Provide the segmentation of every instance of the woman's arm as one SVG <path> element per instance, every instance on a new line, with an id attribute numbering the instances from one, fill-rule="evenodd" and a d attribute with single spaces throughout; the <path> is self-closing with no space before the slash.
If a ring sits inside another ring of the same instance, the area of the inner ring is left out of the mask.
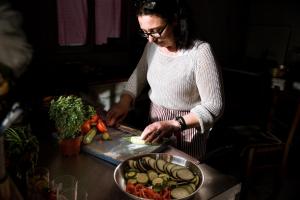
<path id="1" fill-rule="evenodd" d="M 200 104 L 191 109 L 191 113 L 192 113 L 198 118 L 198 122 L 201 128 L 201 132 L 203 133 L 211 128 L 214 124 L 217 119 L 221 117 L 224 109 L 224 100 L 223 83 L 222 78 L 221 71 L 219 67 L 216 62 L 209 44 L 204 42 L 200 47 L 196 55 L 197 59 L 197 64 L 195 67 L 195 78 L 201 101 Z"/>
<path id="2" fill-rule="evenodd" d="M 126 93 L 123 93 L 120 98 L 119 102 L 113 105 L 107 114 L 107 125 L 110 126 L 114 126 L 120 123 L 127 115 L 134 101 L 134 98 L 130 95 Z"/>

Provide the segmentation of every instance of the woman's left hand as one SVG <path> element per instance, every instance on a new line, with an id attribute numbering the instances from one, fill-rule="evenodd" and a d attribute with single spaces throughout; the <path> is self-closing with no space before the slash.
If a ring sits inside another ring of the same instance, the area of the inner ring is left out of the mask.
<path id="1" fill-rule="evenodd" d="M 157 143 L 163 139 L 161 138 L 167 138 L 171 137 L 173 133 L 178 131 L 180 130 L 180 126 L 177 121 L 173 120 L 169 120 L 165 121 L 161 121 L 155 122 L 149 125 L 144 129 L 142 133 L 141 138 L 147 142 L 152 143 Z"/>

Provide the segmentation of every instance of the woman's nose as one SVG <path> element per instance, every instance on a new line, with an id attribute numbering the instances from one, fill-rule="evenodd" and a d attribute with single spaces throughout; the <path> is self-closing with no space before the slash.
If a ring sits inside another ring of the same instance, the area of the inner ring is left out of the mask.
<path id="1" fill-rule="evenodd" d="M 148 37 L 148 41 L 150 42 L 154 42 L 155 40 L 155 38 L 150 35 Z"/>

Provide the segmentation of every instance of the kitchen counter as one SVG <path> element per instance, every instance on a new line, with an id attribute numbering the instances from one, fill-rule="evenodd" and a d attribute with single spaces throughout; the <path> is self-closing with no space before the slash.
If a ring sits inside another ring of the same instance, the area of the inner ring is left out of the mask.
<path id="1" fill-rule="evenodd" d="M 88 194 L 88 200 L 128 200 L 129 198 L 118 188 L 114 182 L 113 175 L 116 166 L 98 158 L 83 152 L 77 156 L 69 157 L 64 157 L 59 151 L 57 145 L 46 144 L 42 144 L 40 151 L 39 166 L 43 166 L 49 168 L 50 172 L 50 180 L 59 175 L 68 174 L 75 176 L 79 181 L 79 191 L 86 191 Z M 204 177 L 204 182 L 202 187 L 193 199 L 198 200 L 205 200 L 209 199 L 216 200 L 238 199 L 241 188 L 241 183 L 237 180 L 234 177 L 222 174 L 216 170 L 205 164 L 200 164 Z M 169 153 L 173 155 L 178 155 L 189 159 L 189 156 L 182 152 L 172 147 L 168 146 L 164 152 L 165 153 Z"/>

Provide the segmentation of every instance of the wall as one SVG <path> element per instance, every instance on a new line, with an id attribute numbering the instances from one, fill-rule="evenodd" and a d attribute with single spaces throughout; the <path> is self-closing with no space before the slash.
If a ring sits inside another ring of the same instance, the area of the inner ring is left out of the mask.
<path id="1" fill-rule="evenodd" d="M 278 49 L 287 44 L 289 54 L 286 56 L 291 58 L 291 54 L 295 53 L 295 49 L 299 49 L 300 37 L 300 15 L 299 13 L 300 5 L 299 1 L 292 1 L 250 0 L 246 1 L 230 0 L 223 1 L 211 0 L 203 0 L 199 1 L 193 0 L 188 0 L 193 10 L 195 20 L 198 32 L 206 36 L 207 40 L 211 43 L 215 50 L 217 56 L 221 62 L 226 65 L 241 61 L 243 56 L 250 53 L 248 49 L 250 45 L 260 52 L 267 45 L 271 50 L 274 50 L 276 55 L 268 55 L 272 58 L 279 62 L 285 62 L 285 49 L 283 49 L 284 58 L 278 53 Z M 275 33 L 276 34 L 268 44 L 260 44 L 265 39 L 267 39 Z M 270 27 L 263 30 L 252 32 L 254 27 Z M 274 27 L 278 29 L 279 28 L 288 29 L 288 31 L 282 30 L 273 32 Z M 280 45 L 273 44 L 280 42 Z"/>
<path id="2" fill-rule="evenodd" d="M 191 7 L 194 19 L 195 19 L 197 32 L 205 37 L 211 44 L 215 52 L 216 57 L 223 67 L 234 67 L 244 70 L 244 64 L 250 63 L 245 57 L 250 56 L 253 52 L 257 55 L 251 55 L 255 58 L 264 56 L 268 59 L 274 59 L 279 63 L 285 62 L 290 63 L 300 63 L 300 17 L 298 11 L 300 7 L 298 2 L 289 0 L 285 1 L 277 0 L 273 1 L 269 0 L 228 0 L 224 1 L 214 0 L 187 0 Z M 24 16 L 24 29 L 34 47 L 33 74 L 38 77 L 44 76 L 43 72 L 53 72 L 52 76 L 56 75 L 54 70 L 59 70 L 65 68 L 68 74 L 68 69 L 79 70 L 79 74 L 86 75 L 85 80 L 92 80 L 94 84 L 97 80 L 111 78 L 117 71 L 119 76 L 127 77 L 134 67 L 143 48 L 143 42 L 134 32 L 136 25 L 136 20 L 132 13 L 131 8 L 128 8 L 126 29 L 130 34 L 129 39 L 126 43 L 112 42 L 110 45 L 98 48 L 93 47 L 84 49 L 80 48 L 74 48 L 70 51 L 67 49 L 58 49 L 56 43 L 56 20 L 55 1 L 49 0 L 40 1 L 38 0 L 23 1 L 11 0 L 16 8 L 22 12 Z M 272 34 L 268 28 L 265 32 L 263 28 L 258 31 L 252 27 L 284 27 L 289 30 L 288 35 L 279 31 L 276 37 L 272 37 L 275 41 L 271 40 L 267 43 L 261 43 L 264 39 Z M 285 57 L 285 41 L 288 37 L 288 53 Z M 267 44 L 271 49 L 268 56 L 264 55 Z M 277 37 L 285 37 L 279 44 Z M 275 53 L 271 51 L 275 48 Z M 124 0 L 125 3 L 130 1 Z M 34 72 L 39 71 L 39 74 Z"/>
<path id="3" fill-rule="evenodd" d="M 300 73 L 300 12 L 299 14 L 300 6 L 300 2 L 291 0 L 287 1 L 276 1 L 266 0 L 264 1 L 257 1 L 251 5 L 250 10 L 249 8 L 251 14 L 248 19 L 248 24 L 253 25 L 262 25 L 272 27 L 278 27 L 285 28 L 289 30 L 289 34 L 287 38 L 285 34 L 281 34 L 282 37 L 274 37 L 273 43 L 274 51 L 269 53 L 278 54 L 279 50 L 281 50 L 277 48 L 282 47 L 286 49 L 281 49 L 283 52 L 281 57 L 277 54 L 277 57 L 278 64 L 285 64 L 292 71 L 296 70 L 295 73 Z M 272 38 L 272 32 L 267 36 Z M 287 43 L 286 47 L 282 44 L 286 42 Z"/>
<path id="4" fill-rule="evenodd" d="M 216 54 L 221 63 L 227 63 L 233 56 L 233 58 L 239 55 L 242 37 L 244 34 L 243 26 L 245 22 L 244 16 L 245 10 L 243 6 L 240 1 L 234 0 L 221 1 L 215 0 L 203 0 L 199 1 L 193 0 L 189 0 L 190 7 L 192 8 L 194 20 L 196 25 L 196 29 L 199 34 L 204 36 L 207 41 L 210 42 L 215 51 Z"/>

